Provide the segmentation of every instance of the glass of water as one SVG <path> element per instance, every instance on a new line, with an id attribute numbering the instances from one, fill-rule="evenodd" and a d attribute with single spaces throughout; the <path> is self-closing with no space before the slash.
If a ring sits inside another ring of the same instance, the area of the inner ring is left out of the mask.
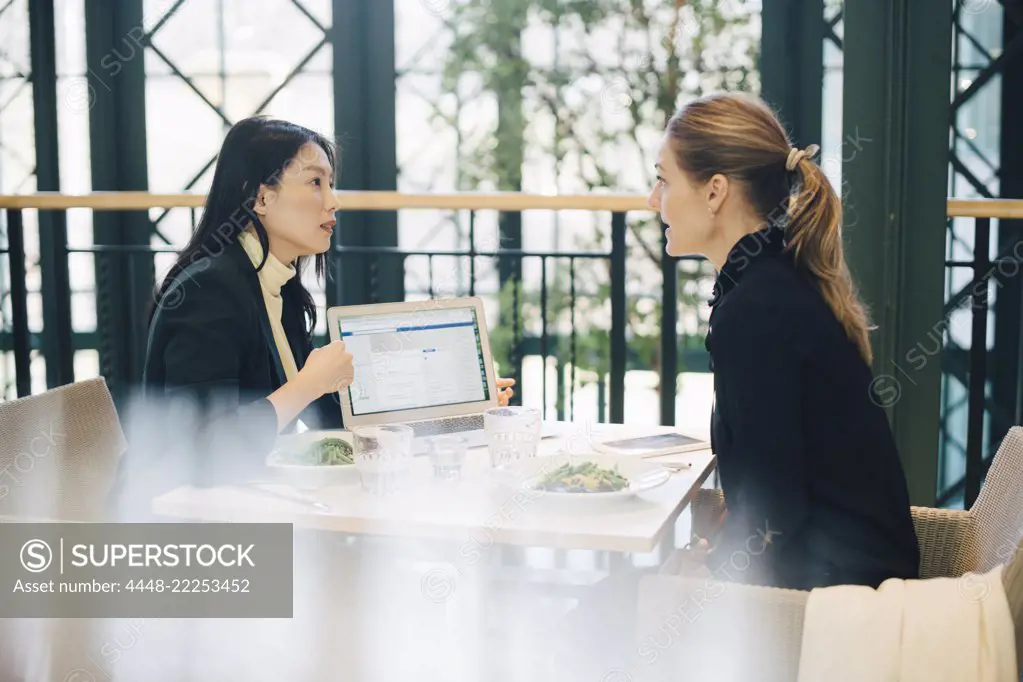
<path id="1" fill-rule="evenodd" d="M 491 465 L 497 467 L 517 460 L 534 457 L 539 443 L 541 431 L 541 412 L 535 408 L 515 406 L 490 408 L 484 412 L 484 428 L 489 450 Z"/>
<path id="2" fill-rule="evenodd" d="M 439 479 L 448 480 L 457 480 L 461 478 L 462 467 L 466 454 L 466 441 L 463 437 L 455 435 L 446 435 L 430 438 L 429 443 L 429 457 L 432 465 L 434 476 Z"/>
<path id="3" fill-rule="evenodd" d="M 410 426 L 401 424 L 359 426 L 353 429 L 353 455 L 354 463 L 359 473 L 363 490 L 376 494 L 385 494 L 402 488 L 409 476 L 412 462 L 412 447 L 414 432 Z"/>

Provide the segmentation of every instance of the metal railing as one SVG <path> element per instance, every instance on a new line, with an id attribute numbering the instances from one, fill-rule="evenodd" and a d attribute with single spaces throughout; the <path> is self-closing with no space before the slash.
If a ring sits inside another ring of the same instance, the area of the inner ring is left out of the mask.
<path id="1" fill-rule="evenodd" d="M 1003 269 L 1009 263 L 1015 264 L 1017 272 L 1023 261 L 1023 255 L 1018 248 L 1023 242 L 1017 241 L 1010 250 L 1011 256 L 1001 252 L 993 261 L 990 256 L 991 244 L 991 219 L 1023 220 L 1023 200 L 948 200 L 948 218 L 973 218 L 973 241 L 972 258 L 968 260 L 945 259 L 946 268 L 968 268 L 972 270 L 971 284 L 959 295 L 953 295 L 946 305 L 946 314 L 961 307 L 964 300 L 969 300 L 971 315 L 971 338 L 968 358 L 966 463 L 965 474 L 961 481 L 949 486 L 944 495 L 939 497 L 938 503 L 941 507 L 962 489 L 965 508 L 969 508 L 978 496 L 990 458 L 985 458 L 985 414 L 991 409 L 987 394 L 988 362 L 988 321 L 990 305 L 989 296 L 990 284 L 1005 273 Z M 1016 407 L 1013 424 L 1023 424 L 1023 333 L 1021 333 L 1018 353 L 1021 363 L 1018 369 Z M 1022 312 L 1017 324 L 1023 323 Z"/>
<path id="2" fill-rule="evenodd" d="M 556 360 L 554 395 L 557 418 L 571 418 L 575 415 L 578 358 L 576 313 L 579 301 L 594 294 L 576 289 L 576 270 L 585 262 L 602 264 L 609 284 L 610 318 L 600 364 L 605 368 L 595 374 L 598 421 L 624 422 L 625 374 L 631 363 L 628 336 L 628 303 L 636 296 L 627 291 L 628 272 L 627 257 L 628 212 L 641 211 L 654 219 L 644 197 L 633 195 L 607 195 L 551 196 L 510 193 L 410 194 L 387 192 L 338 192 L 342 215 L 338 229 L 344 229 L 343 212 L 431 209 L 468 213 L 468 246 L 460 249 L 401 248 L 394 246 L 362 246 L 337 244 L 333 247 L 331 269 L 335 274 L 344 270 L 346 262 L 367 268 L 370 278 L 365 302 L 375 302 L 377 276 L 396 267 L 402 272 L 411 259 L 424 259 L 429 275 L 422 294 L 435 296 L 434 263 L 441 258 L 467 260 L 466 295 L 477 295 L 478 265 L 484 258 L 519 266 L 528 260 L 540 265 L 539 281 L 514 281 L 508 291 L 487 291 L 483 295 L 509 294 L 510 300 L 502 304 L 502 324 L 512 337 L 511 372 L 522 388 L 522 362 L 525 356 L 540 356 L 544 369 L 540 377 L 546 413 L 548 392 L 548 357 Z M 59 362 L 70 368 L 70 354 L 95 340 L 71 332 L 71 296 L 67 286 L 44 294 L 46 335 L 31 334 L 29 326 L 23 211 L 32 210 L 53 214 L 75 209 L 88 209 L 94 212 L 192 208 L 192 226 L 205 198 L 201 193 L 164 195 L 139 192 L 98 192 L 81 195 L 52 193 L 0 196 L 0 208 L 6 215 L 11 294 L 10 343 L 5 343 L 0 329 L 0 350 L 13 349 L 17 396 L 29 394 L 31 351 L 42 350 L 47 362 Z M 510 248 L 482 245 L 476 235 L 476 216 L 479 211 L 496 211 L 500 214 L 537 210 L 609 213 L 610 249 L 583 250 Z M 56 253 L 42 264 L 67 272 L 69 254 L 89 253 L 107 258 L 119 253 L 124 258 L 153 258 L 153 254 L 176 251 L 175 247 L 107 244 L 71 247 L 64 232 L 49 242 Z M 661 381 L 660 420 L 667 425 L 675 422 L 675 384 L 679 370 L 679 340 L 675 334 L 661 334 L 658 369 Z M 676 259 L 661 257 L 662 291 L 645 294 L 660 303 L 660 329 L 677 329 L 678 323 Z M 526 321 L 519 312 L 528 293 L 539 310 L 537 329 L 532 335 L 525 334 Z M 548 277 L 550 266 L 561 267 L 566 290 L 557 293 Z M 691 352 L 695 365 L 705 367 L 702 344 Z M 555 307 L 563 311 L 567 321 L 548 320 Z M 65 331 L 52 339 L 49 326 Z M 554 294 L 559 293 L 560 306 L 554 306 Z"/>
<path id="3" fill-rule="evenodd" d="M 442 257 L 468 258 L 468 295 L 476 295 L 478 258 L 493 258 L 520 263 L 537 258 L 542 265 L 539 285 L 540 335 L 526 340 L 522 335 L 524 321 L 519 313 L 521 284 L 512 288 L 511 310 L 515 376 L 521 380 L 522 355 L 537 354 L 545 361 L 552 355 L 557 359 L 557 417 L 573 418 L 577 357 L 575 311 L 581 293 L 575 287 L 575 267 L 580 261 L 604 261 L 608 266 L 610 310 L 607 386 L 601 374 L 598 386 L 599 418 L 621 423 L 624 417 L 625 375 L 629 362 L 627 306 L 627 213 L 650 212 L 644 196 L 616 194 L 564 195 L 530 195 L 515 193 L 414 194 L 390 192 L 337 192 L 343 211 L 395 211 L 413 209 L 436 209 L 469 212 L 468 248 L 435 250 L 391 247 L 335 246 L 339 264 L 347 258 L 370 259 L 372 270 L 389 258 L 405 264 L 412 257 L 426 258 L 430 273 L 427 294 L 433 296 L 433 261 Z M 946 259 L 946 268 L 971 268 L 972 282 L 959 299 L 969 298 L 971 310 L 971 346 L 968 358 L 968 416 L 965 475 L 960 485 L 968 506 L 978 493 L 987 463 L 983 456 L 985 415 L 990 407 L 986 391 L 988 364 L 988 284 L 1006 263 L 1020 264 L 1022 254 L 1018 250 L 990 259 L 991 219 L 1023 219 L 1023 201 L 949 199 L 948 218 L 973 218 L 974 254 L 971 260 Z M 0 208 L 6 213 L 7 249 L 11 283 L 11 332 L 18 396 L 29 393 L 30 350 L 41 345 L 29 331 L 23 211 L 59 212 L 81 208 L 97 211 L 138 211 L 154 208 L 200 208 L 204 200 L 203 194 L 155 194 L 139 192 L 98 192 L 82 195 L 43 193 L 0 197 Z M 610 213 L 610 249 L 590 251 L 497 249 L 478 248 L 474 228 L 477 211 L 518 212 L 530 210 L 580 210 Z M 664 334 L 663 330 L 677 330 L 679 316 L 676 259 L 661 257 L 662 287 L 655 297 L 660 300 L 660 421 L 665 424 L 674 424 L 676 379 L 679 369 L 679 343 L 674 333 Z M 569 285 L 567 305 L 570 318 L 566 340 L 548 325 L 549 298 L 548 261 L 567 261 Z M 57 362 L 71 363 L 64 355 L 72 352 L 70 291 L 52 291 L 43 306 L 49 308 L 46 320 L 68 334 L 47 348 Z M 48 262 L 64 269 L 63 277 L 50 277 L 50 284 L 66 282 L 67 254 L 79 252 L 108 253 L 129 252 L 153 254 L 161 248 L 108 245 L 71 249 L 61 234 Z M 1023 423 L 1023 380 L 1016 403 L 1015 423 Z M 562 403 L 564 381 L 572 387 L 567 406 Z M 547 371 L 542 377 L 546 408 Z M 572 377 L 561 376 L 565 366 L 572 368 Z M 961 300 L 949 300 L 947 310 L 959 305 Z M 1023 368 L 1023 334 L 1019 351 Z"/>

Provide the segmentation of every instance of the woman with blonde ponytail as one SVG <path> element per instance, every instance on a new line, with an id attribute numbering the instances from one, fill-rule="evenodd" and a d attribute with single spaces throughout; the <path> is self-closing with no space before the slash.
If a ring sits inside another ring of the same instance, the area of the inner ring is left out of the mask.
<path id="1" fill-rule="evenodd" d="M 756 606 L 723 596 L 730 581 L 806 590 L 843 583 L 878 587 L 886 578 L 918 578 L 919 552 L 909 507 L 907 484 L 884 410 L 873 401 L 868 316 L 856 293 L 843 253 L 840 200 L 814 159 L 819 147 L 794 148 L 774 114 L 761 99 L 736 94 L 703 97 L 683 107 L 669 122 L 657 155 L 657 182 L 648 200 L 666 226 L 668 256 L 704 255 L 717 269 L 707 341 L 716 390 L 711 432 L 727 512 L 713 537 L 697 538 L 660 568 L 635 570 L 602 580 L 567 618 L 552 647 L 559 680 L 633 679 L 678 676 L 677 662 L 686 660 L 688 679 L 701 677 L 696 665 L 706 660 L 717 679 L 781 679 L 773 668 L 781 641 L 756 628 Z M 638 608 L 665 603 L 674 609 L 661 626 L 636 632 Z M 690 595 L 654 578 L 640 599 L 642 577 L 672 570 L 692 578 Z"/>
<path id="2" fill-rule="evenodd" d="M 669 121 L 657 159 L 657 181 L 648 201 L 667 227 L 667 255 L 703 254 L 717 269 L 707 343 L 716 387 L 712 436 L 728 513 L 716 537 L 701 540 L 696 562 L 714 574 L 740 551 L 742 570 L 729 571 L 734 580 L 801 589 L 837 584 L 879 585 L 885 578 L 917 578 L 919 553 L 909 508 L 907 485 L 885 413 L 873 399 L 868 315 L 857 295 L 843 254 L 841 201 L 814 159 L 819 147 L 794 148 L 774 114 L 760 99 L 734 94 L 708 96 L 686 105 Z"/>

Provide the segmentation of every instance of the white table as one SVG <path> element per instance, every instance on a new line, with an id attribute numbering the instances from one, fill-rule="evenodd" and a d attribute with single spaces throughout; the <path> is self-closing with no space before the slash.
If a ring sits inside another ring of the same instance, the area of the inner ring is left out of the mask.
<path id="1" fill-rule="evenodd" d="M 206 488 L 181 487 L 154 500 L 153 509 L 157 515 L 204 522 L 291 522 L 295 527 L 358 535 L 396 537 L 523 546 L 627 552 L 652 552 L 713 470 L 716 459 L 709 449 L 659 457 L 650 461 L 691 465 L 690 469 L 674 473 L 666 484 L 606 508 L 556 506 L 543 500 L 494 492 L 487 480 L 488 459 L 485 447 L 470 450 L 461 481 L 443 481 L 432 478 L 426 457 L 415 457 L 411 483 L 406 490 L 383 496 L 364 492 L 357 482 L 300 495 L 329 505 L 330 511 L 233 486 Z M 623 437 L 671 431 L 671 427 L 632 427 L 617 425 L 599 425 L 591 430 L 619 434 Z M 569 431 L 568 437 L 543 440 L 538 455 L 553 453 L 574 435 Z M 278 490 L 292 493 L 285 485 Z"/>
<path id="2" fill-rule="evenodd" d="M 617 557 L 654 551 L 673 532 L 676 520 L 714 469 L 715 458 L 709 449 L 665 456 L 650 461 L 690 464 L 690 468 L 672 474 L 666 484 L 609 507 L 568 508 L 509 494 L 495 495 L 487 482 L 489 462 L 485 447 L 470 450 L 461 481 L 434 480 L 427 457 L 415 457 L 413 483 L 405 490 L 382 497 L 363 491 L 358 482 L 301 494 L 330 506 L 329 512 L 241 487 L 179 488 L 154 500 L 153 509 L 157 515 L 199 522 L 283 522 L 322 537 L 339 539 L 334 548 L 296 559 L 296 566 L 317 574 L 308 581 L 329 622 L 316 636 L 327 655 L 321 664 L 324 672 L 344 669 L 349 679 L 382 679 L 383 671 L 372 669 L 382 658 L 393 657 L 393 650 L 380 651 L 380 633 L 393 627 L 395 601 L 404 609 L 441 608 L 449 622 L 457 621 L 458 652 L 470 652 L 469 659 L 439 673 L 437 679 L 484 679 L 485 628 L 494 593 L 494 554 L 501 570 L 510 562 L 503 552 L 518 547 L 595 550 Z M 542 441 L 539 456 L 566 446 L 574 453 L 582 430 L 623 437 L 668 432 L 672 427 L 587 426 L 564 424 L 564 436 Z M 432 568 L 409 580 L 390 580 L 373 573 L 387 564 L 392 546 L 401 548 L 393 556 L 419 553 L 445 563 L 447 570 Z M 513 592 L 534 580 L 521 566 L 514 566 Z M 362 547 L 343 552 L 343 538 L 357 537 Z M 367 558 L 377 546 L 384 562 Z M 391 608 L 385 616 L 379 606 L 385 600 Z M 293 494 L 297 492 L 282 486 L 278 491 Z"/>

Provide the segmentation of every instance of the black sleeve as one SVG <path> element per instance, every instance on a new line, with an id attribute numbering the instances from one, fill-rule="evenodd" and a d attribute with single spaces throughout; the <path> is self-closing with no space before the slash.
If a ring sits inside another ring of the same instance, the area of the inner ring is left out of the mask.
<path id="1" fill-rule="evenodd" d="M 328 430 L 344 428 L 339 396 L 335 393 L 329 393 L 321 396 L 301 412 L 298 418 L 310 429 L 323 429 Z M 313 349 L 312 343 L 304 328 L 305 320 L 301 312 L 301 300 L 295 299 L 294 305 L 289 309 L 293 311 L 290 321 L 291 333 L 298 335 L 301 357 L 295 358 L 298 367 L 302 369 Z"/>
<path id="2" fill-rule="evenodd" d="M 730 433 L 727 450 L 718 456 L 729 459 L 735 485 L 724 490 L 728 513 L 707 565 L 712 571 L 724 565 L 729 572 L 749 571 L 751 577 L 766 571 L 778 551 L 798 536 L 808 517 L 808 491 L 805 450 L 802 433 L 800 353 L 786 315 L 769 304 L 745 305 L 738 299 L 713 325 L 713 352 L 716 389 L 715 409 Z"/>
<path id="3" fill-rule="evenodd" d="M 186 281 L 174 300 L 178 304 L 162 306 L 156 323 L 164 340 L 162 362 L 165 369 L 164 394 L 174 413 L 179 428 L 192 435 L 192 481 L 201 484 L 237 479 L 260 471 L 277 438 L 277 414 L 266 395 L 245 395 L 241 389 L 244 358 L 251 344 L 261 339 L 251 310 L 230 287 L 212 278 L 200 282 Z"/>
<path id="4" fill-rule="evenodd" d="M 329 393 L 322 396 L 313 402 L 302 414 L 299 418 L 311 429 L 343 429 L 343 419 L 338 393 Z"/>

